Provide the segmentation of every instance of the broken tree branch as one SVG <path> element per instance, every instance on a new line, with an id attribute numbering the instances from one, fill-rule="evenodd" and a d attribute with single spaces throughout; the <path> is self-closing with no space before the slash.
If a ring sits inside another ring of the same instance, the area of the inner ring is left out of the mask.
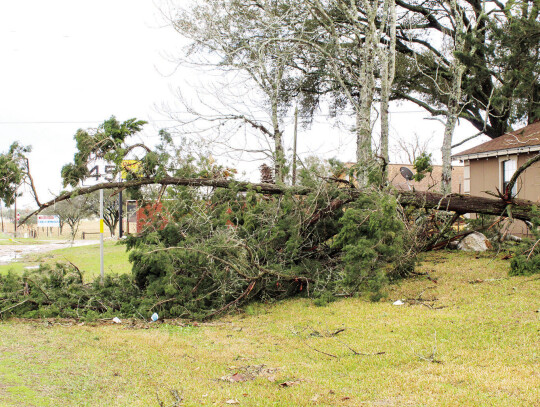
<path id="1" fill-rule="evenodd" d="M 533 207 L 540 209 L 540 204 L 527 200 L 513 199 L 510 203 L 502 199 L 495 199 L 483 197 L 458 194 L 443 195 L 438 193 L 415 191 L 394 191 L 401 205 L 406 206 L 412 206 L 456 212 L 460 214 L 473 213 L 501 216 L 510 211 L 513 218 L 526 221 L 531 220 Z M 266 194 L 282 194 L 289 193 L 297 195 L 305 195 L 312 191 L 307 187 L 295 187 L 266 183 L 255 183 L 234 181 L 226 179 L 162 177 L 164 178 L 144 178 L 123 182 L 107 182 L 63 193 L 54 199 L 40 205 L 38 209 L 27 216 L 20 223 L 25 223 L 30 217 L 55 204 L 78 195 L 84 195 L 102 189 L 134 188 L 147 185 L 180 186 L 224 188 L 234 188 L 239 191 L 244 192 L 250 190 Z M 348 201 L 339 199 L 332 202 L 329 207 L 314 216 L 318 219 L 323 218 L 327 211 L 337 210 Z M 535 160 L 531 159 L 514 174 L 516 179 L 523 171 L 535 162 L 540 160 L 540 154 Z M 357 189 L 344 189 L 350 196 L 352 200 L 364 193 Z"/>

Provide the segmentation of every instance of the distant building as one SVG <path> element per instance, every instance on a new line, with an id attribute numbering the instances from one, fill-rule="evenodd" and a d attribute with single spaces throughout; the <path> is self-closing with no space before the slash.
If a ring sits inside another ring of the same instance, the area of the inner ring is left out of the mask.
<path id="1" fill-rule="evenodd" d="M 430 173 L 426 173 L 426 175 L 420 182 L 412 181 L 407 182 L 400 172 L 401 167 L 406 167 L 414 173 L 413 165 L 407 164 L 389 164 L 387 168 L 388 178 L 393 186 L 400 190 L 406 190 L 413 189 L 417 191 L 427 191 L 440 193 L 441 189 L 440 185 L 442 176 L 442 165 L 433 165 L 433 171 Z M 452 166 L 451 193 L 463 193 L 463 166 Z"/>
<path id="2" fill-rule="evenodd" d="M 442 175 L 442 165 L 433 165 L 433 171 L 430 173 L 426 173 L 426 176 L 419 182 L 413 180 L 407 181 L 401 174 L 400 170 L 402 167 L 406 167 L 414 173 L 414 167 L 410 164 L 389 164 L 387 167 L 388 179 L 393 186 L 399 190 L 410 190 L 436 192 L 440 192 L 440 186 Z M 453 166 L 452 170 L 451 193 L 463 193 L 463 166 Z M 346 168 L 355 164 L 353 163 L 345 163 Z M 340 178 L 344 178 L 344 176 L 340 176 Z"/>

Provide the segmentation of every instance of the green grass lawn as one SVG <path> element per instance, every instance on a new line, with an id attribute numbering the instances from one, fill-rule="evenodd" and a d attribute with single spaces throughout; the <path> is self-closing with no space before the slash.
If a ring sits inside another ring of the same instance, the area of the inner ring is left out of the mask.
<path id="1" fill-rule="evenodd" d="M 10 270 L 17 272 L 23 272 L 25 267 L 29 267 L 36 266 L 40 264 L 54 264 L 57 262 L 71 262 L 84 272 L 84 276 L 87 282 L 93 279 L 100 275 L 100 268 L 99 245 L 90 245 L 56 250 L 45 253 L 29 255 L 17 262 L 6 265 L 0 265 L 0 273 L 6 273 Z M 128 254 L 125 246 L 114 241 L 106 241 L 104 244 L 105 273 L 129 273 L 132 267 L 128 261 Z"/>
<path id="2" fill-rule="evenodd" d="M 276 406 L 539 406 L 540 395 L 540 277 L 507 277 L 508 262 L 484 255 L 445 253 L 430 253 L 418 271 L 429 272 L 431 279 L 419 277 L 391 287 L 385 301 L 373 303 L 360 299 L 345 299 L 323 307 L 316 307 L 311 300 L 299 299 L 271 305 L 252 305 L 244 312 L 205 324 L 179 326 L 179 321 L 166 321 L 162 324 L 131 323 L 113 324 L 109 322 L 93 326 L 72 321 L 8 321 L 0 323 L 0 406 L 159 406 L 158 397 L 165 407 L 175 405 L 170 390 L 176 391 L 185 406 L 213 405 Z M 404 300 L 405 306 L 391 305 L 397 299 Z"/>

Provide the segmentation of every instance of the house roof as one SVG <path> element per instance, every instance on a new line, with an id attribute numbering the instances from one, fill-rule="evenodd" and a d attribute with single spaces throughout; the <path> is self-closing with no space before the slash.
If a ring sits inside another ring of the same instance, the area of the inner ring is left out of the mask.
<path id="1" fill-rule="evenodd" d="M 507 133 L 499 137 L 486 142 L 477 146 L 456 154 L 452 156 L 452 159 L 457 159 L 464 160 L 473 158 L 490 157 L 509 154 L 526 153 L 536 151 L 540 151 L 540 120 L 534 123 L 515 131 Z"/>

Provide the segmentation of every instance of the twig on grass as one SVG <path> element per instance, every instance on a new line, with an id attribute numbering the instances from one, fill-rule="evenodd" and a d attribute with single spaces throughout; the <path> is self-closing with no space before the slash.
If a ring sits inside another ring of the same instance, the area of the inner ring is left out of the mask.
<path id="1" fill-rule="evenodd" d="M 309 345 L 305 342 L 304 341 L 305 346 L 306 346 L 311 349 L 322 354 L 338 359 L 338 356 L 322 351 L 315 348 Z"/>
<path id="2" fill-rule="evenodd" d="M 346 347 L 356 356 L 369 356 L 382 355 L 386 353 L 387 352 L 377 352 L 369 354 L 367 353 L 363 353 L 359 352 L 352 348 L 350 346 L 336 338 L 336 340 Z"/>
<path id="3" fill-rule="evenodd" d="M 442 360 L 436 359 L 437 347 L 437 341 L 436 330 L 434 333 L 434 345 L 431 354 L 427 356 L 423 356 L 419 354 L 415 353 L 416 356 L 422 360 L 424 360 L 432 363 L 443 364 Z"/>

